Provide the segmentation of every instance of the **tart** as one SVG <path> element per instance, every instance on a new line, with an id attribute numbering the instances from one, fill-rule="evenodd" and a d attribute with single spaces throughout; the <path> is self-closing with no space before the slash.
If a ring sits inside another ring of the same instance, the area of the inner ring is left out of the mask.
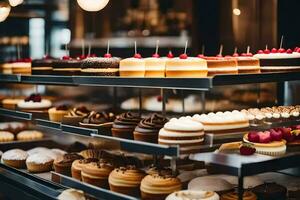
<path id="1" fill-rule="evenodd" d="M 33 94 L 21 101 L 19 101 L 17 105 L 19 109 L 26 112 L 30 112 L 36 115 L 36 116 L 43 117 L 47 115 L 48 111 L 48 109 L 52 106 L 52 102 L 51 101 L 46 99 L 42 99 L 41 95 L 37 94 Z"/>
<path id="2" fill-rule="evenodd" d="M 7 98 L 9 99 L 4 99 L 2 100 L 2 104 L 3 108 L 10 109 L 14 110 L 15 109 L 17 108 L 17 104 L 24 99 L 12 98 Z"/>
<path id="3" fill-rule="evenodd" d="M 57 122 L 61 122 L 63 121 L 63 117 L 69 113 L 69 109 L 68 106 L 62 105 L 63 106 L 54 107 L 49 109 L 48 112 L 50 121 Z"/>
<path id="4" fill-rule="evenodd" d="M 78 126 L 80 121 L 81 123 L 83 119 L 83 118 L 89 115 L 90 112 L 86 107 L 82 106 L 81 107 L 77 107 L 70 110 L 69 111 L 66 115 L 63 116 L 62 123 L 65 124 L 73 125 Z"/>

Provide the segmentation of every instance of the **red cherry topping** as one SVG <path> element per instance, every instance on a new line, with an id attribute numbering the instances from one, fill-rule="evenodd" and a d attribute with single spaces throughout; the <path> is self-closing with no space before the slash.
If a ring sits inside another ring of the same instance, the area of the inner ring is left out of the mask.
<path id="1" fill-rule="evenodd" d="M 290 49 L 289 49 L 285 52 L 288 54 L 292 54 L 294 52 Z"/>
<path id="2" fill-rule="evenodd" d="M 160 58 L 160 55 L 156 53 L 151 56 L 154 58 Z"/>
<path id="3" fill-rule="evenodd" d="M 104 58 L 112 58 L 112 55 L 110 53 L 106 53 L 104 56 Z"/>
<path id="4" fill-rule="evenodd" d="M 171 51 L 167 54 L 167 58 L 174 58 L 174 56 Z"/>
<path id="5" fill-rule="evenodd" d="M 242 53 L 241 55 L 242 57 L 246 57 L 247 55 L 247 53 Z"/>
<path id="6" fill-rule="evenodd" d="M 294 52 L 297 52 L 299 48 L 300 47 L 295 47 Z"/>
<path id="7" fill-rule="evenodd" d="M 271 53 L 277 53 L 277 49 L 276 48 L 272 48 Z"/>
<path id="8" fill-rule="evenodd" d="M 270 54 L 270 50 L 269 49 L 265 49 L 264 52 L 264 54 Z"/>
<path id="9" fill-rule="evenodd" d="M 254 55 L 251 53 L 247 53 L 246 56 L 251 57 Z"/>
<path id="10" fill-rule="evenodd" d="M 300 53 L 300 47 L 297 51 L 297 53 Z"/>
<path id="11" fill-rule="evenodd" d="M 215 56 L 217 57 L 224 57 L 220 54 L 219 54 L 217 55 Z"/>
<path id="12" fill-rule="evenodd" d="M 134 55 L 134 58 L 141 59 L 142 58 L 141 54 L 138 54 L 138 53 Z"/>
<path id="13" fill-rule="evenodd" d="M 256 149 L 252 146 L 254 145 L 248 144 L 243 144 L 240 148 L 240 154 L 243 155 L 250 156 L 248 155 L 253 155 L 256 151 Z"/>
<path id="14" fill-rule="evenodd" d="M 158 102 L 162 102 L 162 96 L 157 96 L 157 100 Z"/>
<path id="15" fill-rule="evenodd" d="M 256 53 L 259 54 L 264 54 L 264 51 L 262 50 L 260 50 Z"/>
<path id="16" fill-rule="evenodd" d="M 287 51 L 283 48 L 279 48 L 281 49 L 278 49 L 278 53 L 285 53 Z"/>
<path id="17" fill-rule="evenodd" d="M 84 55 L 80 55 L 80 56 L 75 59 L 82 60 L 83 60 L 87 57 Z"/>
<path id="18" fill-rule="evenodd" d="M 65 60 L 70 60 L 72 58 L 69 56 L 63 56 L 62 59 Z"/>
<path id="19" fill-rule="evenodd" d="M 50 56 L 46 54 L 46 55 L 43 56 L 43 59 L 51 59 L 51 56 Z"/>
<path id="20" fill-rule="evenodd" d="M 202 54 L 200 54 L 196 57 L 200 58 L 204 58 L 206 57 Z"/>
<path id="21" fill-rule="evenodd" d="M 239 57 L 239 54 L 237 53 L 235 53 L 231 56 L 234 57 Z"/>
<path id="22" fill-rule="evenodd" d="M 187 59 L 188 57 L 188 55 L 186 54 L 182 54 L 178 57 L 181 59 Z"/>
<path id="23" fill-rule="evenodd" d="M 25 58 L 24 57 L 23 62 L 32 62 L 31 58 Z"/>
<path id="24" fill-rule="evenodd" d="M 25 99 L 25 102 L 33 101 L 34 102 L 41 102 L 42 98 L 41 99 L 41 95 L 37 94 L 31 94 L 30 96 Z"/>

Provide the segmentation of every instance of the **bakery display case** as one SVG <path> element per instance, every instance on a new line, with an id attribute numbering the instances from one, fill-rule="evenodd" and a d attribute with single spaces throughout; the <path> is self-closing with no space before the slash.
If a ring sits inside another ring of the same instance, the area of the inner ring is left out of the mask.
<path id="1" fill-rule="evenodd" d="M 10 17 L 0 27 L 0 44 L 0 52 L 4 52 L 0 57 L 0 199 L 57 199 L 62 200 L 77 199 L 126 200 L 190 200 L 194 199 L 219 200 L 300 200 L 300 109 L 297 86 L 300 79 L 300 36 L 291 34 L 290 27 L 283 26 L 281 22 L 291 18 L 281 14 L 288 14 L 283 8 L 289 4 L 273 0 L 268 4 L 254 0 L 246 2 L 239 0 L 230 0 L 228 4 L 220 1 L 192 1 L 169 0 L 164 2 L 157 0 L 140 0 L 54 1 L 50 3 L 26 0 L 11 11 Z M 24 23 L 19 34 L 16 28 L 16 17 L 20 17 Z M 10 7 L 12 1 L 0 3 L 0 7 Z M 102 11 L 90 12 L 102 3 Z M 299 3 L 289 3 L 295 8 Z"/>

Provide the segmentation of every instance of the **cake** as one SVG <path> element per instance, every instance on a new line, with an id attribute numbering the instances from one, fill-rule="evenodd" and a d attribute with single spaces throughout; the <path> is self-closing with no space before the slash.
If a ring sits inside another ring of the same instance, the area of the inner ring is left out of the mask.
<path id="1" fill-rule="evenodd" d="M 225 194 L 224 193 L 221 197 L 221 200 L 236 200 L 240 199 L 238 197 L 238 193 L 236 192 L 230 192 Z M 243 194 L 243 198 L 241 199 L 246 200 L 257 200 L 257 198 L 255 194 L 249 191 L 245 191 Z"/>
<path id="2" fill-rule="evenodd" d="M 62 59 L 58 60 L 54 60 L 52 64 L 53 70 L 53 74 L 58 75 L 80 75 L 81 73 L 81 60 L 79 59 L 75 59 L 68 56 L 64 56 Z"/>
<path id="3" fill-rule="evenodd" d="M 159 144 L 168 145 L 179 145 L 180 149 L 180 154 L 187 154 L 198 153 L 204 141 L 204 129 L 202 124 L 198 122 L 194 121 L 191 118 L 187 117 L 186 118 L 182 118 L 178 119 L 174 118 L 164 125 L 164 129 L 163 127 L 159 132 L 159 137 L 158 142 Z"/>
<path id="4" fill-rule="evenodd" d="M 101 76 L 119 76 L 119 64 L 121 59 L 117 57 L 111 57 L 111 54 L 109 58 L 109 56 L 101 58 L 99 57 L 93 57 L 84 59 L 81 63 L 81 71 L 82 75 Z"/>
<path id="5" fill-rule="evenodd" d="M 50 156 L 46 154 L 41 152 L 42 153 L 36 153 L 32 155 L 29 155 L 26 161 L 27 170 L 32 173 L 37 173 L 48 172 L 52 170 L 53 164 L 54 159 Z"/>
<path id="6" fill-rule="evenodd" d="M 259 185 L 252 189 L 253 193 L 255 193 L 257 197 L 258 200 L 275 200 L 273 199 L 280 200 L 286 200 L 287 198 L 287 188 L 283 186 L 279 185 L 275 183 L 264 183 L 266 184 Z"/>
<path id="7" fill-rule="evenodd" d="M 63 121 L 63 117 L 69 113 L 69 107 L 64 105 L 59 106 L 55 107 L 49 109 L 48 112 L 50 121 L 57 122 L 61 122 Z"/>
<path id="8" fill-rule="evenodd" d="M 100 161 L 96 158 L 88 158 L 86 159 L 82 159 L 76 160 L 72 163 L 71 170 L 72 177 L 80 181 L 82 180 L 81 172 L 83 167 L 88 164 L 92 162 L 96 162 Z"/>
<path id="9" fill-rule="evenodd" d="M 204 127 L 205 133 L 219 134 L 230 133 L 238 133 L 245 132 L 246 130 L 249 126 L 249 121 L 241 112 L 237 111 L 232 111 L 234 112 L 221 112 L 205 114 L 199 115 L 197 114 L 193 116 L 193 120 L 202 123 Z"/>
<path id="10" fill-rule="evenodd" d="M 286 50 L 282 48 L 278 49 L 278 50 L 274 48 L 270 51 L 269 49 L 261 50 L 259 50 L 257 54 L 253 56 L 259 59 L 260 61 L 261 67 L 261 71 L 264 72 L 283 72 L 296 71 L 300 71 L 300 54 L 296 52 L 295 53 L 290 49 Z"/>
<path id="11" fill-rule="evenodd" d="M 223 179 L 214 177 L 206 176 L 202 176 L 204 177 L 199 177 L 194 179 L 189 182 L 188 187 L 189 190 L 204 191 L 213 191 L 218 193 L 219 194 L 223 194 L 232 191 L 234 188 L 235 187 L 228 182 Z"/>
<path id="12" fill-rule="evenodd" d="M 250 73 L 260 73 L 260 64 L 259 59 L 251 56 L 238 56 L 240 57 L 235 57 L 237 58 L 238 72 L 239 74 Z"/>
<path id="13" fill-rule="evenodd" d="M 204 59 L 200 58 L 193 57 L 189 57 L 185 54 L 182 54 L 181 56 L 177 58 L 167 59 L 166 64 L 166 77 L 173 78 L 196 78 L 207 77 L 208 72 L 207 63 Z"/>
<path id="14" fill-rule="evenodd" d="M 22 131 L 18 133 L 16 139 L 17 137 L 17 140 L 23 141 L 36 140 L 41 139 L 45 136 L 44 135 L 42 132 L 34 130 L 24 130 L 26 131 Z"/>
<path id="15" fill-rule="evenodd" d="M 102 188 L 109 189 L 108 178 L 110 174 L 114 169 L 114 167 L 112 163 L 107 160 L 103 159 L 101 159 L 97 162 L 92 162 L 88 164 L 83 166 L 81 173 L 82 181 L 89 184 Z"/>
<path id="16" fill-rule="evenodd" d="M 112 134 L 115 138 L 116 137 L 127 139 L 133 139 L 133 133 L 136 127 L 141 120 L 140 116 L 139 115 L 135 113 L 127 112 L 128 113 L 124 113 L 116 117 L 111 130 L 112 130 Z"/>
<path id="17" fill-rule="evenodd" d="M 32 74 L 35 75 L 49 75 L 53 73 L 53 69 L 52 64 L 55 59 L 49 56 L 45 55 L 42 59 L 36 59 L 32 61 Z"/>
<path id="18" fill-rule="evenodd" d="M 252 131 L 245 135 L 244 136 L 243 141 L 246 143 L 252 144 L 255 148 L 257 153 L 266 155 L 275 156 L 281 156 L 285 154 L 286 150 L 286 141 L 282 139 L 283 137 L 282 133 L 278 132 L 271 132 L 267 131 L 261 132 L 256 132 Z"/>
<path id="19" fill-rule="evenodd" d="M 4 99 L 3 98 L 2 103 L 3 108 L 7 109 L 11 109 L 13 110 L 17 108 L 17 104 L 24 99 L 14 98 L 6 98 L 8 99 Z"/>
<path id="20" fill-rule="evenodd" d="M 160 58 L 159 59 L 159 55 L 155 55 L 154 53 L 153 57 L 144 59 L 145 61 L 145 77 L 165 77 L 166 67 L 166 59 Z"/>
<path id="21" fill-rule="evenodd" d="M 204 59 L 206 60 L 208 69 L 208 76 L 222 75 L 227 74 L 238 74 L 237 59 L 233 57 L 205 57 Z"/>
<path id="22" fill-rule="evenodd" d="M 84 158 L 78 154 L 74 153 L 67 153 L 69 154 L 66 154 L 62 157 L 61 157 L 55 160 L 53 164 L 55 172 L 68 176 L 71 176 L 71 168 L 72 164 L 75 160 L 82 159 Z"/>
<path id="23" fill-rule="evenodd" d="M 147 175 L 141 182 L 140 191 L 141 189 L 141 196 L 143 200 L 153 200 L 151 199 L 160 200 L 165 200 L 168 195 L 174 192 L 179 191 L 183 188 L 179 179 L 171 176 L 169 175 L 165 175 L 155 174 L 153 175 Z"/>
<path id="24" fill-rule="evenodd" d="M 145 176 L 145 175 L 144 171 L 138 169 L 134 166 L 129 166 L 125 167 L 122 167 L 114 169 L 110 174 L 108 179 L 110 188 L 111 191 L 137 197 L 140 196 L 140 185 L 142 180 Z"/>
<path id="25" fill-rule="evenodd" d="M 186 190 L 181 191 L 175 192 L 169 195 L 166 199 L 167 200 L 218 200 L 220 199 L 218 194 L 214 192 L 200 191 Z"/>
<path id="26" fill-rule="evenodd" d="M 79 125 L 79 122 L 82 122 L 83 118 L 89 115 L 90 112 L 86 107 L 82 106 L 81 107 L 77 107 L 70 110 L 69 111 L 66 115 L 63 116 L 62 123 L 64 124 L 75 125 L 75 126 Z"/>
<path id="27" fill-rule="evenodd" d="M 79 190 L 71 189 L 66 189 L 68 190 L 64 190 L 57 198 L 59 200 L 86 200 L 85 196 L 83 191 Z"/>
<path id="28" fill-rule="evenodd" d="M 143 59 L 142 58 L 140 54 L 135 54 L 134 57 L 130 58 L 127 58 L 120 61 L 120 76 L 123 77 L 145 77 L 145 60 Z"/>
<path id="29" fill-rule="evenodd" d="M 158 134 L 160 129 L 163 128 L 164 124 L 168 122 L 168 120 L 164 117 L 161 115 L 156 114 L 152 114 L 152 115 L 146 118 L 141 120 L 135 129 L 133 135 L 134 133 L 134 139 L 140 141 L 148 142 L 153 143 L 157 143 L 158 141 Z"/>
<path id="30" fill-rule="evenodd" d="M 23 100 L 18 102 L 17 107 L 22 110 L 24 111 L 31 112 L 35 112 L 35 111 L 39 112 L 46 113 L 50 107 L 51 107 L 52 103 L 51 101 L 46 99 L 42 99 L 41 95 L 37 94 L 33 94 Z"/>
<path id="31" fill-rule="evenodd" d="M 6 131 L 0 131 L 0 143 L 13 141 L 14 139 L 14 134 L 10 132 Z"/>
<path id="32" fill-rule="evenodd" d="M 31 59 L 20 59 L 12 63 L 12 73 L 15 74 L 30 75 L 31 73 Z"/>
<path id="33" fill-rule="evenodd" d="M 20 149 L 14 149 L 4 152 L 1 159 L 3 163 L 9 166 L 16 168 L 22 169 L 26 167 L 26 163 L 25 163 L 28 156 L 27 152 L 24 151 Z"/>
<path id="34" fill-rule="evenodd" d="M 93 111 L 92 111 L 85 117 L 83 119 L 79 124 L 81 127 L 93 129 L 97 129 L 99 134 L 106 135 L 111 135 L 111 130 L 113 122 L 115 119 L 115 115 L 112 113 L 101 112 L 101 113 Z"/>

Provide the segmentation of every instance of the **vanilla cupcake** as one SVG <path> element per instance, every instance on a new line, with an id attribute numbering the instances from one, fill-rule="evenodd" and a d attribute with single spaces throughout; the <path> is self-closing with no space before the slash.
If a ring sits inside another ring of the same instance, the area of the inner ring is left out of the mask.
<path id="1" fill-rule="evenodd" d="M 5 142 L 9 142 L 14 140 L 14 134 L 11 133 L 7 131 L 0 131 L 0 143 Z"/>
<path id="2" fill-rule="evenodd" d="M 138 197 L 140 194 L 140 186 L 141 182 L 145 175 L 144 171 L 138 169 L 134 166 L 128 166 L 126 167 L 121 167 L 114 170 L 110 173 L 109 178 L 109 182 L 110 190 L 116 192 L 132 196 Z"/>
<path id="3" fill-rule="evenodd" d="M 181 191 L 175 192 L 169 195 L 166 199 L 167 200 L 219 200 L 220 198 L 218 194 L 214 192 L 200 191 L 186 190 Z"/>
<path id="4" fill-rule="evenodd" d="M 28 158 L 26 160 L 26 165 L 29 172 L 36 173 L 48 172 L 52 170 L 52 168 L 54 160 L 53 158 L 45 153 L 35 153 L 35 154 L 28 156 Z"/>
<path id="5" fill-rule="evenodd" d="M 171 176 L 169 175 L 163 175 L 155 174 L 153 175 L 148 175 L 142 180 L 140 189 L 141 191 L 141 195 L 143 200 L 149 200 L 153 199 L 158 200 L 163 200 L 170 194 L 174 192 L 179 191 L 183 188 L 179 179 Z"/>
<path id="6" fill-rule="evenodd" d="M 24 151 L 20 149 L 13 149 L 8 151 L 7 150 L 4 154 L 3 152 L 2 159 L 3 163 L 9 166 L 17 168 L 22 169 L 26 167 L 26 160 L 28 156 L 27 152 Z"/>

